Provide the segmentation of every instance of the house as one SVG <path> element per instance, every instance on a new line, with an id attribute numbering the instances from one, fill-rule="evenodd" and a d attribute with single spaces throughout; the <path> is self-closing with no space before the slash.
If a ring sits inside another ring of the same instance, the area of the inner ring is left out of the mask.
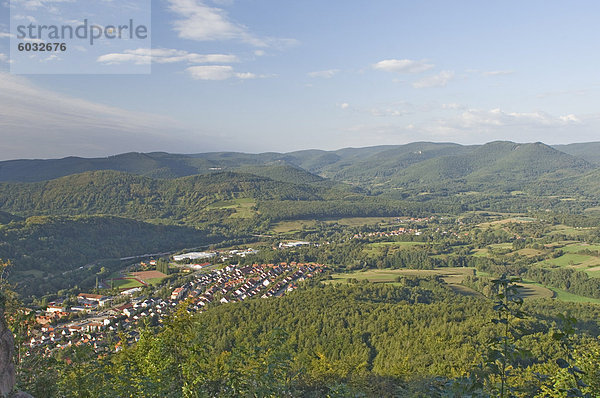
<path id="1" fill-rule="evenodd" d="M 175 289 L 174 289 L 171 295 L 171 300 L 175 301 L 176 300 L 180 300 L 183 296 L 185 293 L 186 288 L 180 287 Z"/>
<path id="2" fill-rule="evenodd" d="M 116 307 L 115 310 L 119 312 L 117 313 L 122 313 L 127 316 L 129 316 L 130 312 L 133 307 L 134 306 L 130 303 L 126 303 L 126 304 Z"/>

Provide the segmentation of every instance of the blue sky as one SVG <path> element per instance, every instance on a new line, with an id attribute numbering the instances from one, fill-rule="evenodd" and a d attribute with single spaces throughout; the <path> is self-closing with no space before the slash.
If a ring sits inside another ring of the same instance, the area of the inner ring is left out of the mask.
<path id="1" fill-rule="evenodd" d="M 600 5 L 594 1 L 382 1 L 152 0 L 152 49 L 121 44 L 89 59 L 107 70 L 152 62 L 150 75 L 21 75 L 9 74 L 9 5 L 0 6 L 0 159 L 69 156 L 100 156 L 130 151 L 165 151 L 185 153 L 227 150 L 252 152 L 396 144 L 418 141 L 449 141 L 468 144 L 502 140 L 525 142 L 568 143 L 600 140 L 600 85 L 597 17 L 600 13 Z M 14 0 L 40 10 L 83 2 L 79 0 Z M 106 3 L 107 16 L 115 2 L 100 0 L 97 4 Z"/>

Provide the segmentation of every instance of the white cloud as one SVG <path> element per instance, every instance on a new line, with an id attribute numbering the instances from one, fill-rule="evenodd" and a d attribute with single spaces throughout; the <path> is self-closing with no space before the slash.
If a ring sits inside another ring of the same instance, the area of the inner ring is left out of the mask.
<path id="1" fill-rule="evenodd" d="M 76 0 L 12 0 L 12 2 L 16 4 L 20 7 L 25 7 L 23 8 L 34 10 L 42 7 L 51 8 L 53 3 L 71 3 Z"/>
<path id="2" fill-rule="evenodd" d="M 166 49 L 152 49 L 141 48 L 133 50 L 126 50 L 122 53 L 113 53 L 100 56 L 96 61 L 109 64 L 116 64 L 128 62 L 132 62 L 136 64 L 146 64 L 153 62 L 163 64 L 185 62 L 192 64 L 213 63 L 230 63 L 237 62 L 238 58 L 234 55 L 222 54 L 204 54 L 190 53 L 184 50 Z"/>
<path id="3" fill-rule="evenodd" d="M 24 157 L 51 157 L 73 155 L 98 156 L 115 153 L 116 147 L 120 151 L 151 151 L 155 150 L 180 151 L 203 138 L 194 136 L 190 129 L 173 119 L 153 113 L 133 112 L 124 109 L 61 94 L 35 86 L 27 79 L 0 72 L 0 159 Z"/>
<path id="4" fill-rule="evenodd" d="M 346 145 L 359 146 L 382 144 L 394 144 L 418 141 L 444 141 L 468 144 L 479 144 L 496 140 L 508 140 L 518 142 L 532 142 L 541 141 L 548 144 L 592 141 L 597 140 L 597 132 L 600 127 L 600 114 L 578 115 L 570 114 L 554 115 L 541 111 L 510 111 L 499 109 L 486 109 L 466 108 L 461 105 L 439 104 L 437 116 L 418 117 L 400 115 L 404 109 L 400 107 L 378 108 L 379 116 L 403 116 L 399 118 L 379 118 L 370 123 L 357 124 L 344 129 L 344 141 Z M 365 112 L 366 110 L 350 108 L 354 111 Z M 419 108 L 415 115 L 421 110 L 422 105 L 414 105 Z M 436 103 L 431 103 L 432 109 Z M 410 111 L 410 105 L 406 109 Z"/>
<path id="5" fill-rule="evenodd" d="M 533 127 L 537 128 L 544 127 L 559 127 L 580 122 L 578 118 L 572 114 L 556 117 L 540 111 L 532 112 L 507 112 L 497 108 L 492 110 L 469 109 L 464 112 L 454 121 L 450 121 L 447 125 L 462 128 L 474 128 L 476 129 L 494 127 Z"/>
<path id="6" fill-rule="evenodd" d="M 377 117 L 398 117 L 410 115 L 422 114 L 447 109 L 447 104 L 440 105 L 440 104 L 434 101 L 423 103 L 414 103 L 407 101 L 396 101 L 391 103 L 375 105 L 377 106 L 358 108 L 354 108 L 353 110 L 359 113 L 368 114 Z"/>
<path id="7" fill-rule="evenodd" d="M 463 109 L 464 107 L 463 105 L 456 103 L 444 103 L 446 104 L 442 104 L 442 109 L 451 110 Z"/>
<path id="8" fill-rule="evenodd" d="M 349 103 L 345 102 L 343 103 L 342 103 L 338 106 L 342 109 L 348 109 L 350 107 Z"/>
<path id="9" fill-rule="evenodd" d="M 514 73 L 514 71 L 510 70 L 494 70 L 496 71 L 491 71 L 483 72 L 483 75 L 486 76 L 496 76 L 509 75 Z"/>
<path id="10" fill-rule="evenodd" d="M 567 123 L 581 123 L 581 121 L 579 118 L 572 114 L 567 114 L 569 115 L 560 116 L 559 119 L 564 122 Z"/>
<path id="11" fill-rule="evenodd" d="M 443 87 L 451 80 L 452 80 L 454 76 L 454 72 L 450 71 L 443 71 L 439 73 L 439 74 L 423 78 L 413 83 L 413 87 L 418 88 Z"/>
<path id="12" fill-rule="evenodd" d="M 53 54 L 40 60 L 40 62 L 49 62 L 62 59 L 58 56 L 59 55 Z"/>
<path id="13" fill-rule="evenodd" d="M 330 70 L 325 70 L 312 72 L 308 73 L 308 76 L 314 78 L 330 78 L 337 74 L 339 71 L 339 69 L 328 69 Z"/>
<path id="14" fill-rule="evenodd" d="M 266 55 L 266 52 L 263 50 L 255 50 L 254 53 L 255 56 L 262 56 Z"/>
<path id="15" fill-rule="evenodd" d="M 216 65 L 214 66 L 198 66 L 188 67 L 186 70 L 190 75 L 193 79 L 200 80 L 225 80 L 230 78 L 234 76 L 234 72 L 231 66 Z"/>
<path id="16" fill-rule="evenodd" d="M 37 21 L 35 17 L 34 16 L 24 15 L 16 15 L 11 17 L 12 20 L 23 20 L 27 21 L 31 23 L 36 23 Z"/>
<path id="17" fill-rule="evenodd" d="M 259 37 L 250 32 L 246 26 L 235 22 L 230 19 L 226 11 L 220 8 L 208 6 L 200 0 L 168 0 L 169 6 L 169 10 L 180 17 L 174 23 L 174 28 L 180 38 L 202 41 L 237 40 L 258 47 L 285 47 L 298 43 L 293 39 L 279 39 L 267 37 Z"/>
<path id="18" fill-rule="evenodd" d="M 14 35 L 10 33 L 6 32 L 0 32 L 0 38 L 9 38 L 14 37 Z"/>
<path id="19" fill-rule="evenodd" d="M 399 60 L 395 59 L 387 59 L 379 62 L 373 65 L 373 68 L 377 70 L 381 70 L 389 72 L 404 73 L 420 73 L 428 70 L 433 68 L 435 66 L 433 64 L 429 64 L 424 60 L 416 61 L 418 60 L 403 59 Z"/>
<path id="20" fill-rule="evenodd" d="M 255 79 L 263 76 L 259 76 L 253 73 L 248 72 L 244 72 L 242 73 L 236 73 L 235 76 L 240 79 L 246 80 L 247 79 Z"/>
<path id="21" fill-rule="evenodd" d="M 205 65 L 201 66 L 194 66 L 186 68 L 186 72 L 195 80 L 213 80 L 218 81 L 233 78 L 244 80 L 269 77 L 264 75 L 259 75 L 249 72 L 235 72 L 233 67 L 226 65 Z"/>

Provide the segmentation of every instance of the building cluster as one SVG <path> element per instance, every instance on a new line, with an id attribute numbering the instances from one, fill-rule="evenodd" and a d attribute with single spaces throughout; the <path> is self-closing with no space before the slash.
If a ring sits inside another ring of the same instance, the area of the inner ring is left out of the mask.
<path id="1" fill-rule="evenodd" d="M 264 297 L 279 296 L 298 287 L 299 282 L 323 272 L 324 266 L 312 263 L 293 263 L 255 264 L 250 266 L 232 265 L 209 271 L 205 270 L 196 273 L 194 278 L 181 286 L 174 287 L 169 297 L 165 299 L 153 297 L 110 297 L 93 294 L 82 293 L 77 296 L 78 304 L 68 307 L 64 301 L 57 301 L 49 304 L 45 312 L 37 315 L 36 320 L 40 326 L 32 330 L 29 340 L 24 343 L 32 350 L 36 348 L 36 352 L 49 353 L 57 349 L 85 344 L 90 345 L 98 352 L 117 349 L 123 345 L 116 336 L 125 336 L 128 344 L 138 340 L 140 322 L 148 322 L 152 325 L 159 325 L 173 312 L 179 303 L 189 299 L 188 311 L 203 312 L 208 304 L 213 303 L 217 304 L 238 301 L 253 297 Z"/>
<path id="2" fill-rule="evenodd" d="M 60 318 L 56 323 L 45 323 L 39 330 L 35 328 L 26 344 L 31 348 L 42 348 L 45 353 L 58 349 L 85 344 L 90 345 L 98 352 L 115 349 L 118 342 L 107 338 L 110 334 L 115 337 L 117 332 L 123 332 L 129 343 L 137 340 L 139 336 L 138 325 L 146 317 L 150 323 L 161 323 L 164 317 L 172 313 L 176 303 L 158 298 L 137 297 L 127 302 L 109 308 L 105 307 L 95 307 L 87 310 L 78 319 L 61 322 Z"/>
<path id="3" fill-rule="evenodd" d="M 279 244 L 279 248 L 290 248 L 303 246 L 307 246 L 311 244 L 310 242 L 304 241 L 292 241 L 288 242 L 280 242 Z"/>
<path id="4" fill-rule="evenodd" d="M 423 233 L 417 229 L 411 228 L 404 228 L 403 227 L 390 231 L 379 231 L 364 233 L 359 233 L 354 235 L 353 238 L 358 239 L 372 237 L 389 237 L 405 235 L 412 235 L 419 236 Z"/>
<path id="5" fill-rule="evenodd" d="M 248 249 L 238 250 L 237 249 L 231 250 L 219 250 L 204 252 L 190 252 L 172 256 L 175 262 L 189 261 L 202 260 L 209 260 L 219 258 L 221 262 L 236 257 L 243 257 L 254 254 L 258 253 L 258 250 L 247 248 Z M 197 263 L 192 265 L 198 265 Z"/>
<path id="6" fill-rule="evenodd" d="M 264 297 L 279 296 L 296 288 L 298 283 L 323 272 L 324 266 L 319 264 L 311 263 L 293 263 L 265 264 L 256 264 L 247 266 L 231 265 L 203 274 L 198 274 L 196 279 L 179 288 L 174 289 L 171 296 L 171 300 L 178 301 L 189 298 L 193 309 L 201 311 L 209 304 L 217 301 L 221 303 L 240 301 L 253 297 Z"/>

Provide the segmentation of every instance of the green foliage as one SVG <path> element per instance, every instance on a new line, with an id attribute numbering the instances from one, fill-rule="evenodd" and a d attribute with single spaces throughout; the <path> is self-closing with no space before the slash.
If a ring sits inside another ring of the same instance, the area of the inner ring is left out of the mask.
<path id="1" fill-rule="evenodd" d="M 21 387 L 38 392 L 38 398 L 71 396 L 202 397 L 213 396 L 236 397 L 407 396 L 499 396 L 501 388 L 494 392 L 502 377 L 514 395 L 533 396 L 539 392 L 540 382 L 530 381 L 525 374 L 539 368 L 557 367 L 555 360 L 563 355 L 561 349 L 548 349 L 557 343 L 549 332 L 551 327 L 538 312 L 532 311 L 532 319 L 515 321 L 520 302 L 513 299 L 512 282 L 499 283 L 501 291 L 495 312 L 487 301 L 457 296 L 435 279 L 406 279 L 402 286 L 362 283 L 340 286 L 326 286 L 316 283 L 279 299 L 257 299 L 215 307 L 199 315 L 187 314 L 187 303 L 158 330 L 149 328 L 143 330 L 137 343 L 99 359 L 80 347 L 43 360 L 48 365 L 36 368 L 41 381 L 56 378 L 57 382 L 43 388 L 36 380 L 22 381 Z M 585 347 L 593 348 L 589 356 L 573 355 L 573 363 L 586 372 L 585 376 L 598 373 L 598 363 L 593 356 L 599 346 L 579 338 L 581 331 L 574 325 L 573 352 L 585 352 Z M 479 354 L 489 349 L 498 351 L 489 357 L 488 367 L 477 367 Z M 525 359 L 516 353 L 521 342 L 536 355 Z M 596 315 L 579 311 L 588 322 Z M 511 327 L 507 336 L 504 319 Z"/>
<path id="2" fill-rule="evenodd" d="M 516 343 L 521 336 L 521 332 L 514 320 L 525 318 L 525 314 L 521 309 L 523 301 L 518 292 L 518 278 L 510 278 L 504 275 L 500 278 L 492 281 L 494 288 L 497 292 L 493 308 L 496 313 L 496 317 L 492 318 L 492 323 L 499 327 L 499 334 L 495 336 L 488 348 L 485 365 L 490 374 L 500 379 L 499 386 L 492 384 L 491 388 L 492 392 L 502 398 L 513 395 L 514 391 L 510 384 L 510 380 L 513 375 L 512 370 L 517 366 L 519 360 L 526 355 L 526 351 L 518 347 Z"/>
<path id="3" fill-rule="evenodd" d="M 119 258 L 147 253 L 162 252 L 179 248 L 201 246 L 221 238 L 205 231 L 187 227 L 157 225 L 115 217 L 102 216 L 94 217 L 81 217 L 43 216 L 29 218 L 25 221 L 13 223 L 0 227 L 0 258 L 10 258 L 14 266 L 11 271 L 10 280 L 16 283 L 16 289 L 29 295 L 40 295 L 77 285 L 91 287 L 95 284 L 96 272 L 100 270 L 100 266 L 81 267 L 92 262 L 97 262 L 102 259 L 117 259 L 117 262 L 103 262 L 114 269 L 120 266 Z"/>

